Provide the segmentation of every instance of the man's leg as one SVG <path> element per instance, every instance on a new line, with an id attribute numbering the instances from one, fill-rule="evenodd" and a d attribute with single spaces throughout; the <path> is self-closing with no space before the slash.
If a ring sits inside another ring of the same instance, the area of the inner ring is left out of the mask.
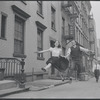
<path id="1" fill-rule="evenodd" d="M 71 76 L 72 76 L 74 69 L 75 65 L 75 61 L 71 60 L 70 67 L 69 65 L 68 77 L 71 81 L 72 80 Z"/>
<path id="2" fill-rule="evenodd" d="M 99 76 L 97 76 L 97 83 L 99 79 Z"/>
<path id="3" fill-rule="evenodd" d="M 96 75 L 96 82 L 98 82 L 98 77 Z"/>
<path id="4" fill-rule="evenodd" d="M 77 79 L 80 80 L 80 76 L 82 64 L 81 61 L 78 61 L 76 62 L 77 66 Z"/>

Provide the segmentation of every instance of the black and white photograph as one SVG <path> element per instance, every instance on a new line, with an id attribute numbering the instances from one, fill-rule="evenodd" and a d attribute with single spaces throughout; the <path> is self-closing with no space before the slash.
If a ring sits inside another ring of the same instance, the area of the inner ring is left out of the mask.
<path id="1" fill-rule="evenodd" d="M 47 1 L 39 0 L 35 1 L 31 0 L 14 0 L 10 1 L 2 0 L 0 2 L 0 99 L 4 100 L 5 99 L 100 99 L 100 51 L 100 14 L 99 9 L 100 11 L 100 1 L 90 1 L 92 0 L 84 1 L 79 1 L 69 0 Z"/>

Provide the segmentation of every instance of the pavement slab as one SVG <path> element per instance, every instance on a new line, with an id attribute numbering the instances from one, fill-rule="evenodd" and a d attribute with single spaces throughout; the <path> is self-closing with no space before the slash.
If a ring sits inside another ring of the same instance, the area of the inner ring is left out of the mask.
<path id="1" fill-rule="evenodd" d="M 2 97 L 13 94 L 22 92 L 29 91 L 29 87 L 25 88 L 22 89 L 17 87 L 18 88 L 12 88 L 8 89 L 0 90 L 0 97 Z"/>

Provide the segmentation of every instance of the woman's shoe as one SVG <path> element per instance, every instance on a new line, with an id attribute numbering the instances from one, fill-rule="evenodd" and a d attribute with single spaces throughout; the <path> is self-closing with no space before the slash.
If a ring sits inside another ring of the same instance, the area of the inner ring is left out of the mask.
<path id="1" fill-rule="evenodd" d="M 61 76 L 62 81 L 64 81 L 65 80 L 63 76 Z"/>
<path id="2" fill-rule="evenodd" d="M 66 79 L 62 78 L 62 82 L 63 81 Z"/>
<path id="3" fill-rule="evenodd" d="M 44 70 L 42 71 L 46 72 L 46 69 L 45 68 L 41 68 L 41 70 Z"/>

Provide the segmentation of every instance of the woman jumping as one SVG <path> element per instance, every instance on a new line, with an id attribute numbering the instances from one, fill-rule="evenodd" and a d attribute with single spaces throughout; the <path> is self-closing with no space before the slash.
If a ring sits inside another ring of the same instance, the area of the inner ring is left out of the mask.
<path id="1" fill-rule="evenodd" d="M 55 41 L 55 45 L 54 43 L 55 47 L 54 48 L 50 47 L 49 49 L 41 51 L 36 52 L 39 53 L 41 53 L 48 52 L 48 51 L 52 53 L 52 57 L 48 59 L 49 60 L 45 63 L 48 65 L 42 68 L 41 68 L 45 73 L 47 69 L 51 67 L 51 66 L 56 68 L 60 73 L 61 71 L 60 75 L 63 82 L 64 80 L 64 78 L 62 73 L 68 68 L 69 61 L 67 60 L 68 59 L 63 56 L 62 55 L 62 51 L 61 46 L 59 42 L 60 41 Z"/>

